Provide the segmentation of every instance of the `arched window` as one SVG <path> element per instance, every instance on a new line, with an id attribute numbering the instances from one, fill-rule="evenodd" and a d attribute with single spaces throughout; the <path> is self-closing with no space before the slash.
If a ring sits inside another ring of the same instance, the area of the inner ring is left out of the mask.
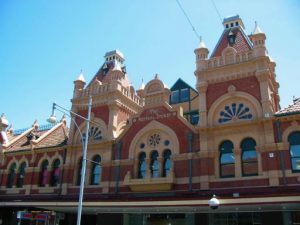
<path id="1" fill-rule="evenodd" d="M 158 153 L 157 151 L 153 151 L 151 154 L 151 174 L 153 178 L 155 178 L 159 177 L 159 168 Z"/>
<path id="2" fill-rule="evenodd" d="M 17 179 L 17 187 L 23 187 L 25 177 L 26 163 L 27 162 L 24 162 L 20 165 L 19 170 L 19 171 Z"/>
<path id="3" fill-rule="evenodd" d="M 52 169 L 51 184 L 51 186 L 57 186 L 59 182 L 60 174 L 60 161 L 61 160 L 57 159 L 53 162 Z"/>
<path id="4" fill-rule="evenodd" d="M 248 138 L 244 140 L 243 140 L 241 144 L 242 153 L 241 157 L 242 165 L 242 175 L 245 176 L 251 176 L 258 175 L 258 165 L 257 154 L 255 148 L 256 144 L 255 140 L 251 139 L 252 138 Z"/>
<path id="5" fill-rule="evenodd" d="M 146 178 L 146 172 L 147 168 L 146 163 L 146 156 L 145 152 L 141 152 L 139 156 L 139 160 L 138 173 L 138 178 Z"/>
<path id="6" fill-rule="evenodd" d="M 164 160 L 163 173 L 163 177 L 168 177 L 169 174 L 171 170 L 172 165 L 171 156 L 171 151 L 168 149 L 164 151 L 163 156 Z"/>
<path id="7" fill-rule="evenodd" d="M 16 169 L 16 163 L 14 163 L 10 166 L 8 175 L 7 180 L 7 186 L 8 188 L 12 188 L 12 187 L 14 184 Z"/>
<path id="8" fill-rule="evenodd" d="M 293 172 L 300 172 L 300 132 L 298 131 L 296 132 L 294 132 L 289 135 L 288 140 L 290 144 L 290 152 L 291 168 Z"/>
<path id="9" fill-rule="evenodd" d="M 41 166 L 40 177 L 40 186 L 46 186 L 46 185 L 48 182 L 48 167 L 49 163 L 48 160 L 44 160 Z"/>
<path id="10" fill-rule="evenodd" d="M 220 153 L 219 163 L 220 167 L 220 176 L 223 177 L 234 177 L 235 175 L 235 158 L 233 152 L 233 143 L 230 141 L 225 141 L 220 145 L 219 149 Z"/>
<path id="11" fill-rule="evenodd" d="M 81 181 L 81 177 L 82 167 L 82 159 L 83 161 L 82 156 L 79 160 L 78 167 L 77 175 L 77 179 L 76 184 L 79 185 L 80 185 Z"/>
<path id="12" fill-rule="evenodd" d="M 95 155 L 93 158 L 92 166 L 91 181 L 91 185 L 99 185 L 100 183 L 102 169 L 100 164 L 101 160 L 101 157 L 99 155 Z"/>

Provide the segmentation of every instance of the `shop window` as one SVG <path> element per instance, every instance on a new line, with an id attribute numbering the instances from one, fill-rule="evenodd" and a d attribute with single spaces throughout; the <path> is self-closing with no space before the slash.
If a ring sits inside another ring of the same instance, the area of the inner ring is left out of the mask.
<path id="1" fill-rule="evenodd" d="M 145 152 L 141 152 L 139 156 L 138 174 L 138 178 L 146 178 L 146 172 L 147 168 L 146 163 L 146 156 Z"/>
<path id="2" fill-rule="evenodd" d="M 294 132 L 289 135 L 288 140 L 290 144 L 290 152 L 291 168 L 293 172 L 300 172 L 300 132 L 298 131 L 296 132 Z"/>
<path id="3" fill-rule="evenodd" d="M 169 174 L 171 170 L 172 166 L 171 155 L 171 151 L 168 149 L 164 151 L 163 156 L 164 160 L 163 171 L 163 177 L 167 177 Z"/>
<path id="4" fill-rule="evenodd" d="M 100 164 L 101 160 L 101 157 L 99 155 L 95 155 L 93 158 L 92 166 L 91 181 L 91 185 L 98 185 L 100 184 L 101 176 L 102 169 Z"/>
<path id="5" fill-rule="evenodd" d="M 56 159 L 53 164 L 52 169 L 51 184 L 51 186 L 57 186 L 59 182 L 60 174 L 60 160 L 58 159 Z"/>
<path id="6" fill-rule="evenodd" d="M 48 185 L 48 167 L 49 163 L 48 160 L 44 160 L 42 163 L 40 173 L 40 186 L 42 187 L 46 186 L 47 183 Z"/>
<path id="7" fill-rule="evenodd" d="M 233 151 L 233 143 L 230 141 L 224 141 L 220 146 L 219 150 L 220 152 L 219 162 L 220 168 L 220 176 L 224 178 L 227 177 L 234 177 L 235 175 L 235 159 Z"/>
<path id="8" fill-rule="evenodd" d="M 17 180 L 17 187 L 23 187 L 25 177 L 26 163 L 27 162 L 23 162 L 20 166 Z"/>
<path id="9" fill-rule="evenodd" d="M 151 154 L 151 174 L 153 178 L 155 178 L 159 177 L 159 168 L 158 153 L 157 151 L 153 151 Z"/>
<path id="10" fill-rule="evenodd" d="M 8 175 L 7 180 L 7 188 L 12 188 L 12 187 L 14 184 L 16 169 L 16 163 L 14 163 L 10 166 Z"/>
<path id="11" fill-rule="evenodd" d="M 79 185 L 80 185 L 81 181 L 82 166 L 82 160 L 83 162 L 82 156 L 79 160 L 77 174 L 77 179 L 76 184 Z"/>
<path id="12" fill-rule="evenodd" d="M 243 176 L 253 176 L 258 175 L 258 166 L 257 153 L 255 149 L 256 144 L 255 140 L 251 139 L 252 138 L 247 138 L 241 143 L 242 155 L 241 154 L 242 160 L 242 172 Z"/>

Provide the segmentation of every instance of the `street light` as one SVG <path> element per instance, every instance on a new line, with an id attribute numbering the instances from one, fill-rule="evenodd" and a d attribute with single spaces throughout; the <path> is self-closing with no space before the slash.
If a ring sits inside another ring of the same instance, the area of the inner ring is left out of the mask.
<path id="1" fill-rule="evenodd" d="M 211 209 L 217 209 L 219 207 L 220 203 L 220 202 L 216 197 L 216 195 L 212 195 L 214 196 L 208 201 L 208 203 Z"/>
<path id="2" fill-rule="evenodd" d="M 70 110 L 64 108 L 60 106 L 55 103 L 53 103 L 52 112 L 51 116 L 46 120 L 51 123 L 56 123 L 57 121 L 56 117 L 54 113 L 55 109 L 64 111 L 68 112 L 75 116 L 79 117 L 84 120 L 86 121 L 86 129 L 85 136 L 84 138 L 77 124 L 74 119 L 70 115 L 70 117 L 74 123 L 74 124 L 78 130 L 82 141 L 84 143 L 83 148 L 83 152 L 82 165 L 81 172 L 80 189 L 78 205 L 77 218 L 77 223 L 75 224 L 79 225 L 81 224 L 82 206 L 83 200 L 84 188 L 86 169 L 87 153 L 88 137 L 90 121 L 90 117 L 92 104 L 92 98 L 90 94 L 88 102 L 88 113 L 87 117 L 84 117 Z"/>

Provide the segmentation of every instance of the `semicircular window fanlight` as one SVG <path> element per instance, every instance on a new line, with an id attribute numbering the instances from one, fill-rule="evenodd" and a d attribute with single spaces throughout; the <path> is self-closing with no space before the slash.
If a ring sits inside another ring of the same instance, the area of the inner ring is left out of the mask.
<path id="1" fill-rule="evenodd" d="M 98 141 L 102 140 L 103 136 L 102 138 L 102 133 L 100 129 L 98 127 L 94 127 L 92 126 L 89 130 L 89 134 L 88 132 L 89 137 L 89 141 Z M 85 133 L 81 134 L 83 135 L 83 140 L 85 140 Z"/>
<path id="2" fill-rule="evenodd" d="M 220 123 L 225 123 L 230 121 L 245 120 L 249 120 L 253 118 L 253 116 L 250 111 L 249 107 L 245 106 L 243 103 L 235 104 L 237 103 L 233 103 L 230 105 L 226 105 L 224 110 L 221 111 L 219 115 L 220 115 L 220 117 L 218 121 Z"/>

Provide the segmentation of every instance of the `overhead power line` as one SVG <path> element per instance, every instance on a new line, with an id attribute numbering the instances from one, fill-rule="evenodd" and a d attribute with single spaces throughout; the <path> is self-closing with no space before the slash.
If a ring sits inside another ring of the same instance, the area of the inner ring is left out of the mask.
<path id="1" fill-rule="evenodd" d="M 214 1 L 215 0 L 211 0 L 212 3 L 218 15 L 221 22 L 222 24 L 223 20 L 222 22 L 222 16 L 221 16 L 219 11 Z"/>
<path id="2" fill-rule="evenodd" d="M 186 18 L 192 29 L 195 35 L 196 35 L 199 40 L 200 40 L 200 36 L 196 30 L 187 14 L 183 8 L 179 0 L 176 0 L 177 3 L 182 12 Z"/>

